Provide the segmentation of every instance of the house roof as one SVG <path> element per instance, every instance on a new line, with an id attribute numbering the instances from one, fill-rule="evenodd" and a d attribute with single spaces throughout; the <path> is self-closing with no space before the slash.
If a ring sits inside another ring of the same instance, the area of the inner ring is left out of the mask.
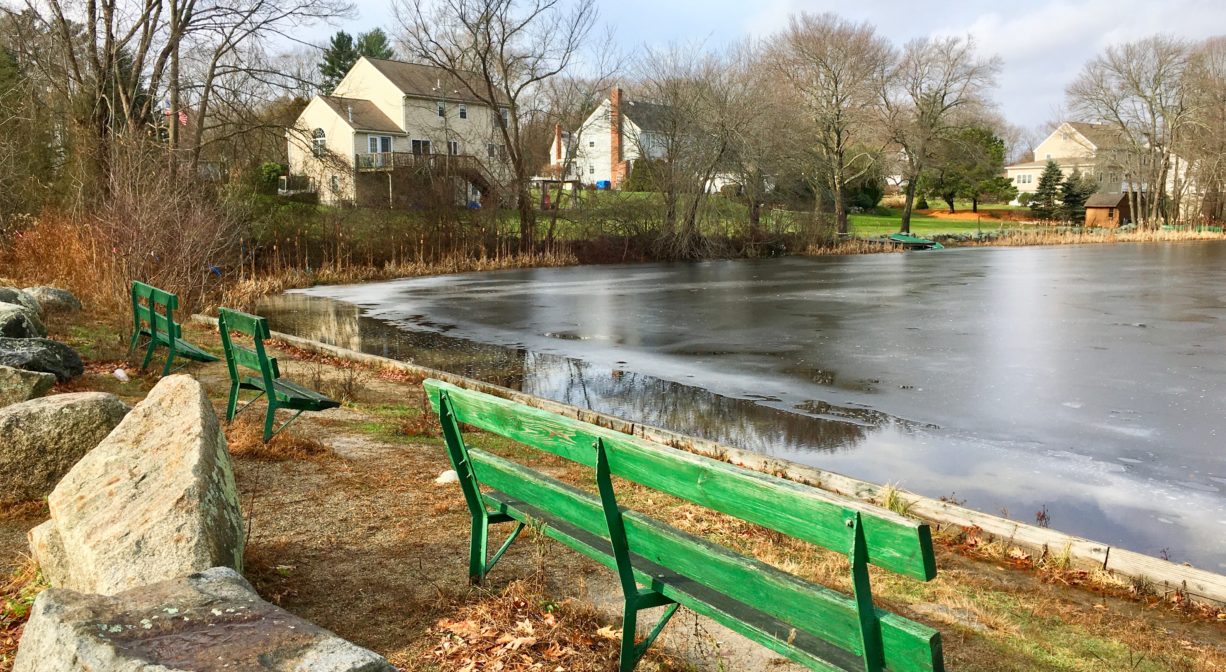
<path id="1" fill-rule="evenodd" d="M 670 107 L 662 104 L 630 100 L 622 103 L 621 113 L 632 121 L 640 130 L 649 132 L 662 130 L 667 126 Z"/>
<path id="2" fill-rule="evenodd" d="M 1120 132 L 1109 124 L 1099 124 L 1083 122 L 1067 122 L 1069 126 L 1085 137 L 1098 149 L 1109 148 L 1120 144 Z"/>
<path id="3" fill-rule="evenodd" d="M 1126 194 L 1120 193 L 1095 193 L 1088 198 L 1084 207 L 1091 208 L 1118 208 L 1126 198 Z"/>
<path id="4" fill-rule="evenodd" d="M 367 61 L 406 95 L 434 100 L 438 99 L 484 104 L 482 100 L 472 94 L 461 79 L 454 77 L 445 69 L 428 65 L 365 57 Z M 464 78 L 475 87 L 480 81 L 477 73 L 467 73 Z M 498 92 L 497 98 L 501 104 L 506 104 L 506 97 Z"/>
<path id="5" fill-rule="evenodd" d="M 384 113 L 370 100 L 335 96 L 321 96 L 317 97 L 323 101 L 355 130 L 384 132 L 404 135 L 404 130 Z"/>

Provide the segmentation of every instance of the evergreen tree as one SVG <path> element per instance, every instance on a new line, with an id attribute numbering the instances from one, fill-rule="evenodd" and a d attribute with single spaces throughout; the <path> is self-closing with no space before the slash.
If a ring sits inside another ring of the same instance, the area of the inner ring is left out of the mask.
<path id="1" fill-rule="evenodd" d="M 388 38 L 382 29 L 377 28 L 357 36 L 356 47 L 358 55 L 370 58 L 387 60 L 395 58 L 395 53 L 391 46 Z"/>
<path id="2" fill-rule="evenodd" d="M 1072 224 L 1083 224 L 1085 219 L 1085 204 L 1089 197 L 1097 191 L 1098 185 L 1093 178 L 1075 171 L 1061 184 L 1061 213 L 1065 220 Z"/>
<path id="3" fill-rule="evenodd" d="M 331 37 L 329 46 L 324 50 L 322 62 L 318 65 L 322 77 L 321 90 L 330 94 L 357 60 L 359 56 L 351 35 L 344 31 L 339 31 Z"/>
<path id="4" fill-rule="evenodd" d="M 1049 159 L 1040 178 L 1036 189 L 1030 201 L 1030 209 L 1037 219 L 1050 220 L 1059 215 L 1059 198 L 1063 181 L 1063 175 L 1061 169 L 1055 161 Z"/>
<path id="5" fill-rule="evenodd" d="M 377 28 L 358 35 L 356 40 L 345 31 L 339 31 L 331 37 L 329 46 L 324 50 L 323 58 L 319 65 L 319 69 L 322 76 L 321 90 L 331 93 L 361 56 L 385 60 L 395 58 L 395 53 L 386 34 L 383 30 Z"/>

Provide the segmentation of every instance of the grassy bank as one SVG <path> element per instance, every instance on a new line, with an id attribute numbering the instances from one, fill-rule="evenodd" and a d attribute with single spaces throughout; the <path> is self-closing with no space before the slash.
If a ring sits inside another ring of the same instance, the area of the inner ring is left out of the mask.
<path id="1" fill-rule="evenodd" d="M 540 536 L 519 541 L 483 588 L 469 588 L 466 579 L 468 513 L 458 486 L 433 482 L 448 466 L 436 419 L 427 411 L 419 381 L 402 374 L 277 348 L 288 376 L 346 401 L 341 409 L 306 417 L 267 447 L 257 440 L 254 418 L 242 420 L 227 430 L 250 536 L 246 573 L 265 598 L 385 656 L 405 672 L 437 672 L 465 669 L 607 670 L 616 648 L 616 580 L 612 573 Z M 937 529 L 939 578 L 926 584 L 873 570 L 874 588 L 881 606 L 942 630 L 948 668 L 973 672 L 1031 672 L 1036 670 L 1218 672 L 1226 669 L 1226 615 L 1151 595 L 1145 588 L 1095 573 L 1068 570 L 1057 558 L 1035 559 L 1006 543 L 957 527 Z M 849 589 L 844 558 L 655 492 L 625 483 L 624 503 L 816 582 L 844 591 Z M 790 670 L 701 620 L 685 614 L 668 629 L 661 648 L 643 665 L 644 672 L 694 670 Z M 88 374 L 56 391 L 95 389 L 112 392 L 135 404 L 157 382 L 153 375 L 137 375 L 125 384 L 109 374 L 126 363 L 114 328 L 96 316 L 74 324 L 54 324 L 57 335 L 89 355 Z M 0 560 L 15 575 L 0 597 L 0 642 L 14 640 L 30 596 L 42 587 L 23 556 L 25 531 L 46 517 L 45 505 L 37 503 L 0 512 Z M 491 435 L 474 434 L 472 440 L 486 450 L 533 465 L 580 488 L 592 489 L 590 471 Z M 202 381 L 219 410 L 228 384 L 223 364 L 193 365 L 188 371 Z M 219 353 L 219 336 L 210 330 L 189 325 L 187 338 Z"/>

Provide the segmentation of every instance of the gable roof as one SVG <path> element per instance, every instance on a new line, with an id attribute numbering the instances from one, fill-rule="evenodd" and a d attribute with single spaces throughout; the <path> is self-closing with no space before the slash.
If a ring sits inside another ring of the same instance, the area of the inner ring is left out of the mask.
<path id="1" fill-rule="evenodd" d="M 1118 208 L 1126 198 L 1126 194 L 1118 193 L 1096 193 L 1090 196 L 1085 203 L 1085 207 L 1090 208 Z"/>
<path id="2" fill-rule="evenodd" d="M 1120 144 L 1120 132 L 1109 124 L 1099 124 L 1083 122 L 1065 122 L 1092 143 L 1096 149 L 1106 149 Z"/>
<path id="3" fill-rule="evenodd" d="M 669 106 L 656 103 L 629 100 L 622 103 L 621 114 L 630 119 L 640 130 L 649 132 L 662 130 L 666 128 L 670 111 Z"/>
<path id="4" fill-rule="evenodd" d="M 317 97 L 326 104 L 355 130 L 384 132 L 404 135 L 404 130 L 384 113 L 370 100 L 335 96 L 321 96 Z"/>
<path id="5" fill-rule="evenodd" d="M 429 65 L 363 57 L 367 61 L 398 88 L 404 95 L 435 100 L 444 100 L 484 104 L 482 100 L 470 92 L 461 79 L 454 77 L 444 69 Z M 480 81 L 477 73 L 470 73 L 464 78 L 476 87 Z M 500 104 L 505 104 L 506 97 L 498 91 L 497 98 Z"/>

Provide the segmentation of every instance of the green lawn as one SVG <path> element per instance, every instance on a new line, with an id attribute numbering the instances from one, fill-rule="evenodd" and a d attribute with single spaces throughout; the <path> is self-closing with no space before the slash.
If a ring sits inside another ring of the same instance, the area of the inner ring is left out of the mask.
<path id="1" fill-rule="evenodd" d="M 945 220 L 924 215 L 913 214 L 911 220 L 911 233 L 918 235 L 932 235 L 962 233 L 975 233 L 980 230 L 987 231 L 994 231 L 1001 227 L 1000 220 L 986 219 L 981 223 L 971 220 Z M 897 214 L 885 215 L 853 214 L 849 218 L 853 234 L 862 237 L 885 235 L 898 232 L 901 224 L 901 216 Z M 1006 228 L 1020 228 L 1017 223 L 1006 222 Z"/>

